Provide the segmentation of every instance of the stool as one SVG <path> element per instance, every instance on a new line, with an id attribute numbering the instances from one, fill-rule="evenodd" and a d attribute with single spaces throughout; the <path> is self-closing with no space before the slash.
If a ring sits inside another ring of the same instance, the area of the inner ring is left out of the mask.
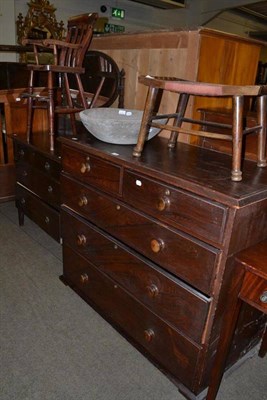
<path id="1" fill-rule="evenodd" d="M 234 181 L 242 181 L 241 163 L 243 135 L 254 132 L 258 132 L 258 146 L 257 165 L 260 167 L 266 167 L 266 149 L 267 103 L 267 85 L 237 86 L 188 81 L 177 78 L 164 78 L 145 76 L 139 76 L 139 82 L 149 87 L 137 143 L 134 149 L 133 156 L 140 158 L 150 127 L 155 127 L 171 131 L 168 146 L 171 148 L 175 147 L 179 132 L 192 135 L 232 141 L 232 166 L 231 179 Z M 190 96 L 221 97 L 228 97 L 232 99 L 232 125 L 223 124 L 214 122 L 210 123 L 209 126 L 223 128 L 228 128 L 232 129 L 232 135 L 210 132 L 194 129 L 186 129 L 181 125 L 185 122 L 203 126 L 207 124 L 200 120 L 184 117 Z M 245 96 L 257 98 L 257 122 L 256 126 L 243 129 L 243 120 L 244 100 Z M 171 114 L 157 114 L 162 97 L 163 91 L 175 92 L 179 94 L 179 98 L 176 110 Z M 167 118 L 167 124 L 156 123 L 158 119 L 165 119 Z M 169 119 L 174 122 L 169 124 Z"/>
<path id="2" fill-rule="evenodd" d="M 206 400 L 215 400 L 223 374 L 227 357 L 238 318 L 242 302 L 246 302 L 263 313 L 267 314 L 267 240 L 265 240 L 241 252 L 235 257 L 234 268 L 231 285 L 228 295 L 228 300 L 225 308 L 221 331 L 217 347 L 217 351 L 212 369 L 210 383 Z M 267 352 L 267 328 L 266 326 L 259 352 L 259 357 L 264 357 Z"/>

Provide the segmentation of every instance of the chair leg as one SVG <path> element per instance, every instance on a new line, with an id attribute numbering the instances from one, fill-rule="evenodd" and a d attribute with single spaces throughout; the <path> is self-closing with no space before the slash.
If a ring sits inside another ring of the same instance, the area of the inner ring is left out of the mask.
<path id="1" fill-rule="evenodd" d="M 181 127 L 183 119 L 187 106 L 189 98 L 189 95 L 185 93 L 181 93 L 179 97 L 178 103 L 176 111 L 177 116 L 174 121 L 173 126 L 177 127 Z M 176 145 L 177 140 L 178 136 L 178 132 L 176 131 L 171 131 L 170 140 L 169 138 L 168 147 L 173 149 Z"/>
<path id="2" fill-rule="evenodd" d="M 75 74 L 79 93 L 81 98 L 82 104 L 84 109 L 86 109 L 88 108 L 88 104 L 85 97 L 84 92 L 83 83 L 82 85 L 81 79 L 79 74 Z M 102 87 L 103 86 L 101 86 L 100 91 Z M 104 83 L 103 81 L 102 85 Z"/>
<path id="3" fill-rule="evenodd" d="M 158 94 L 159 94 L 163 93 L 161 89 L 161 93 L 159 93 L 159 89 L 154 87 L 149 87 L 144 110 L 143 117 L 142 119 L 137 143 L 133 151 L 133 156 L 138 157 L 140 157 L 144 146 L 145 140 L 146 140 L 149 128 L 149 124 L 155 108 L 157 101 Z"/>
<path id="4" fill-rule="evenodd" d="M 243 129 L 243 116 L 244 100 L 244 96 L 233 96 L 233 124 L 232 141 L 233 145 L 232 156 L 232 168 L 231 177 L 232 181 L 242 181 L 241 162 L 242 151 Z"/>
<path id="5" fill-rule="evenodd" d="M 50 70 L 48 73 L 48 99 L 49 97 L 48 104 L 48 113 L 49 125 L 50 145 L 50 150 L 54 152 L 54 122 L 55 114 L 54 95 L 53 76 L 53 74 Z"/>
<path id="6" fill-rule="evenodd" d="M 70 118 L 72 130 L 73 134 L 76 135 L 77 133 L 76 124 L 76 120 L 75 115 L 73 112 L 74 107 L 73 105 L 73 101 L 71 95 L 68 77 L 67 73 L 65 73 L 64 76 L 64 83 L 66 100 L 69 108 L 70 108 Z"/>
<path id="7" fill-rule="evenodd" d="M 266 159 L 266 146 L 267 124 L 267 95 L 262 95 L 264 96 L 259 96 L 257 99 L 257 108 L 258 122 L 261 126 L 261 128 L 258 134 L 258 161 L 257 163 L 258 167 L 266 167 L 267 164 Z"/>
<path id="8" fill-rule="evenodd" d="M 29 96 L 27 100 L 27 128 L 26 135 L 28 144 L 29 143 L 31 138 L 32 129 L 33 117 L 33 97 L 32 99 L 33 92 L 34 72 L 30 70 L 30 74 L 28 92 Z"/>

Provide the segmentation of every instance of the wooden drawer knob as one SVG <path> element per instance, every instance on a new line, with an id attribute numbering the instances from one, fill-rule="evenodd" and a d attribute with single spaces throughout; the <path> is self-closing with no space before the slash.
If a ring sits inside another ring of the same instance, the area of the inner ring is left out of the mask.
<path id="1" fill-rule="evenodd" d="M 25 153 L 23 149 L 22 148 L 19 152 L 19 154 L 22 158 L 23 157 Z"/>
<path id="2" fill-rule="evenodd" d="M 148 342 L 151 342 L 153 339 L 155 335 L 154 331 L 152 329 L 148 329 L 144 331 L 145 340 Z"/>
<path id="3" fill-rule="evenodd" d="M 147 290 L 150 297 L 152 297 L 152 298 L 157 296 L 159 294 L 159 290 L 157 286 L 154 284 L 150 284 L 152 285 L 147 286 Z"/>
<path id="4" fill-rule="evenodd" d="M 53 192 L 53 188 L 50 184 L 48 187 L 48 193 L 52 193 Z"/>
<path id="5" fill-rule="evenodd" d="M 90 171 L 91 168 L 89 163 L 82 163 L 81 165 L 80 172 L 83 174 Z"/>
<path id="6" fill-rule="evenodd" d="M 265 291 L 261 294 L 260 299 L 260 301 L 265 304 L 267 304 L 267 291 Z"/>
<path id="7" fill-rule="evenodd" d="M 157 208 L 159 211 L 163 211 L 167 209 L 169 207 L 170 203 L 170 199 L 167 197 L 163 197 L 159 199 L 157 203 Z"/>
<path id="8" fill-rule="evenodd" d="M 24 170 L 22 174 L 25 178 L 28 174 L 26 170 Z"/>
<path id="9" fill-rule="evenodd" d="M 151 241 L 151 248 L 154 253 L 157 253 L 161 251 L 164 247 L 164 242 L 160 239 L 154 239 L 152 240 Z"/>
<path id="10" fill-rule="evenodd" d="M 49 224 L 50 220 L 48 216 L 46 216 L 45 219 L 45 223 L 48 224 Z"/>
<path id="11" fill-rule="evenodd" d="M 45 170 L 48 170 L 46 171 L 50 170 L 50 163 L 46 161 L 44 166 Z"/>
<path id="12" fill-rule="evenodd" d="M 86 235 L 80 234 L 82 235 L 77 235 L 77 242 L 78 246 L 84 246 L 86 244 L 87 240 L 85 236 Z"/>
<path id="13" fill-rule="evenodd" d="M 80 280 L 82 284 L 84 284 L 88 282 L 89 278 L 87 274 L 85 273 L 84 273 L 80 275 Z"/>
<path id="14" fill-rule="evenodd" d="M 80 207 L 84 206 L 88 204 L 88 198 L 87 200 L 86 196 L 81 196 L 79 199 L 78 204 Z"/>

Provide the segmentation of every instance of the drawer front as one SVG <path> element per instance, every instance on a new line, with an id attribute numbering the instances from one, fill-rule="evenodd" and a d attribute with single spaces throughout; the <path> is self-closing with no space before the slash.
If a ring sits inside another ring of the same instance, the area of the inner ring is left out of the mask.
<path id="1" fill-rule="evenodd" d="M 240 298 L 254 307 L 267 314 L 267 280 L 250 272 L 246 272 L 242 286 L 241 292 L 240 294 Z"/>
<path id="2" fill-rule="evenodd" d="M 62 167 L 64 171 L 69 173 L 83 182 L 94 186 L 100 188 L 106 192 L 114 194 L 119 194 L 120 184 L 120 178 L 121 168 L 109 162 L 104 161 L 96 157 L 90 156 L 84 153 L 67 148 L 69 147 L 62 146 Z"/>
<path id="3" fill-rule="evenodd" d="M 122 204 L 92 190 L 66 177 L 62 177 L 61 186 L 63 201 L 66 205 L 80 214 L 132 248 L 168 270 L 205 293 L 209 294 L 214 277 L 214 271 L 219 251 L 190 237 L 168 228 L 136 212 Z"/>
<path id="4" fill-rule="evenodd" d="M 16 175 L 17 181 L 26 187 L 37 195 L 43 200 L 49 204 L 56 208 L 60 208 L 60 186 L 59 182 L 44 174 L 37 169 L 26 163 L 20 163 L 16 165 Z"/>
<path id="5" fill-rule="evenodd" d="M 24 214 L 26 215 L 45 231 L 52 237 L 59 242 L 60 240 L 60 216 L 59 212 L 53 209 L 43 202 L 38 198 L 24 188 L 17 184 L 16 187 L 16 206 L 23 211 Z"/>
<path id="6" fill-rule="evenodd" d="M 222 243 L 227 213 L 227 208 L 220 205 L 182 191 L 164 185 L 131 172 L 126 171 L 124 175 L 123 184 L 123 198 L 126 202 L 156 218 L 186 232 L 212 243 Z"/>
<path id="7" fill-rule="evenodd" d="M 102 273 L 82 257 L 64 245 L 63 249 L 64 271 L 64 277 L 69 284 L 79 290 L 87 300 L 93 302 L 104 314 L 108 319 L 113 321 L 143 349 L 145 349 L 159 364 L 165 368 L 186 386 L 192 388 L 195 375 L 195 371 L 200 348 L 196 346 L 181 335 L 174 329 L 152 313 L 139 302 L 124 290 L 115 282 Z"/>
<path id="8" fill-rule="evenodd" d="M 37 169 L 47 176 L 59 181 L 61 168 L 60 162 L 47 157 L 40 153 L 36 152 L 31 148 L 21 144 L 16 143 L 15 148 L 15 159 L 18 166 L 22 164 L 28 164 L 32 167 Z"/>
<path id="9" fill-rule="evenodd" d="M 98 231 L 91 225 L 69 213 L 63 211 L 61 215 L 63 240 L 65 244 L 69 245 L 117 282 L 163 319 L 197 342 L 201 343 L 202 334 L 205 326 L 209 305 L 208 299 L 194 290 L 191 289 L 152 264 L 148 264 L 114 240 Z"/>

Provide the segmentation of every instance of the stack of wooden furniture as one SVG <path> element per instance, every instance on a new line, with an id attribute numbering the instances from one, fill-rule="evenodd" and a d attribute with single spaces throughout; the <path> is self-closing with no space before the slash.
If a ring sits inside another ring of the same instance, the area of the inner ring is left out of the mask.
<path id="1" fill-rule="evenodd" d="M 204 399 L 207 393 L 221 330 L 224 321 L 226 300 L 233 295 L 233 273 L 236 253 L 267 239 L 267 170 L 258 168 L 255 162 L 245 160 L 243 166 L 243 181 L 233 183 L 229 176 L 231 156 L 183 142 L 183 137 L 174 149 L 168 149 L 166 138 L 161 136 L 152 139 L 145 147 L 139 160 L 132 156 L 133 147 L 106 144 L 95 139 L 77 122 L 78 132 L 73 138 L 64 122 L 57 132 L 55 152 L 50 152 L 46 134 L 33 134 L 29 143 L 20 135 L 14 135 L 17 175 L 17 189 L 16 202 L 22 223 L 24 211 L 57 240 L 63 239 L 63 280 L 96 309 L 172 379 L 187 399 Z M 93 49 L 107 52 L 126 73 L 125 107 L 143 109 L 146 89 L 137 84 L 139 74 L 178 76 L 186 79 L 222 83 L 245 85 L 254 83 L 261 46 L 259 42 L 203 29 L 189 32 L 182 31 L 93 38 Z M 266 323 L 266 315 L 245 303 L 241 307 L 225 368 L 230 368 L 253 350 L 261 340 Z M 172 110 L 178 99 L 168 95 L 162 106 L 163 113 Z M 191 104 L 190 117 L 207 104 L 197 101 Z M 215 52 L 211 61 L 210 54 L 212 47 Z M 56 217 L 46 212 L 55 210 Z M 63 221 L 58 220 L 60 208 Z M 233 61 L 225 64 L 225 58 Z"/>
<path id="2" fill-rule="evenodd" d="M 133 158 L 131 146 L 118 146 L 102 143 L 90 137 L 83 140 L 60 139 L 63 171 L 61 181 L 63 254 L 63 280 L 121 331 L 139 349 L 159 366 L 177 385 L 180 391 L 189 399 L 203 399 L 210 382 L 210 375 L 224 318 L 225 301 L 232 297 L 232 277 L 236 253 L 267 238 L 267 169 L 258 169 L 254 162 L 244 162 L 243 182 L 232 182 L 229 176 L 230 156 L 186 144 L 180 143 L 170 152 L 167 146 L 167 139 L 158 137 L 150 141 L 144 149 L 140 163 Z M 228 367 L 234 364 L 261 340 L 267 318 L 260 312 L 244 304 L 240 314 L 226 365 Z"/>

